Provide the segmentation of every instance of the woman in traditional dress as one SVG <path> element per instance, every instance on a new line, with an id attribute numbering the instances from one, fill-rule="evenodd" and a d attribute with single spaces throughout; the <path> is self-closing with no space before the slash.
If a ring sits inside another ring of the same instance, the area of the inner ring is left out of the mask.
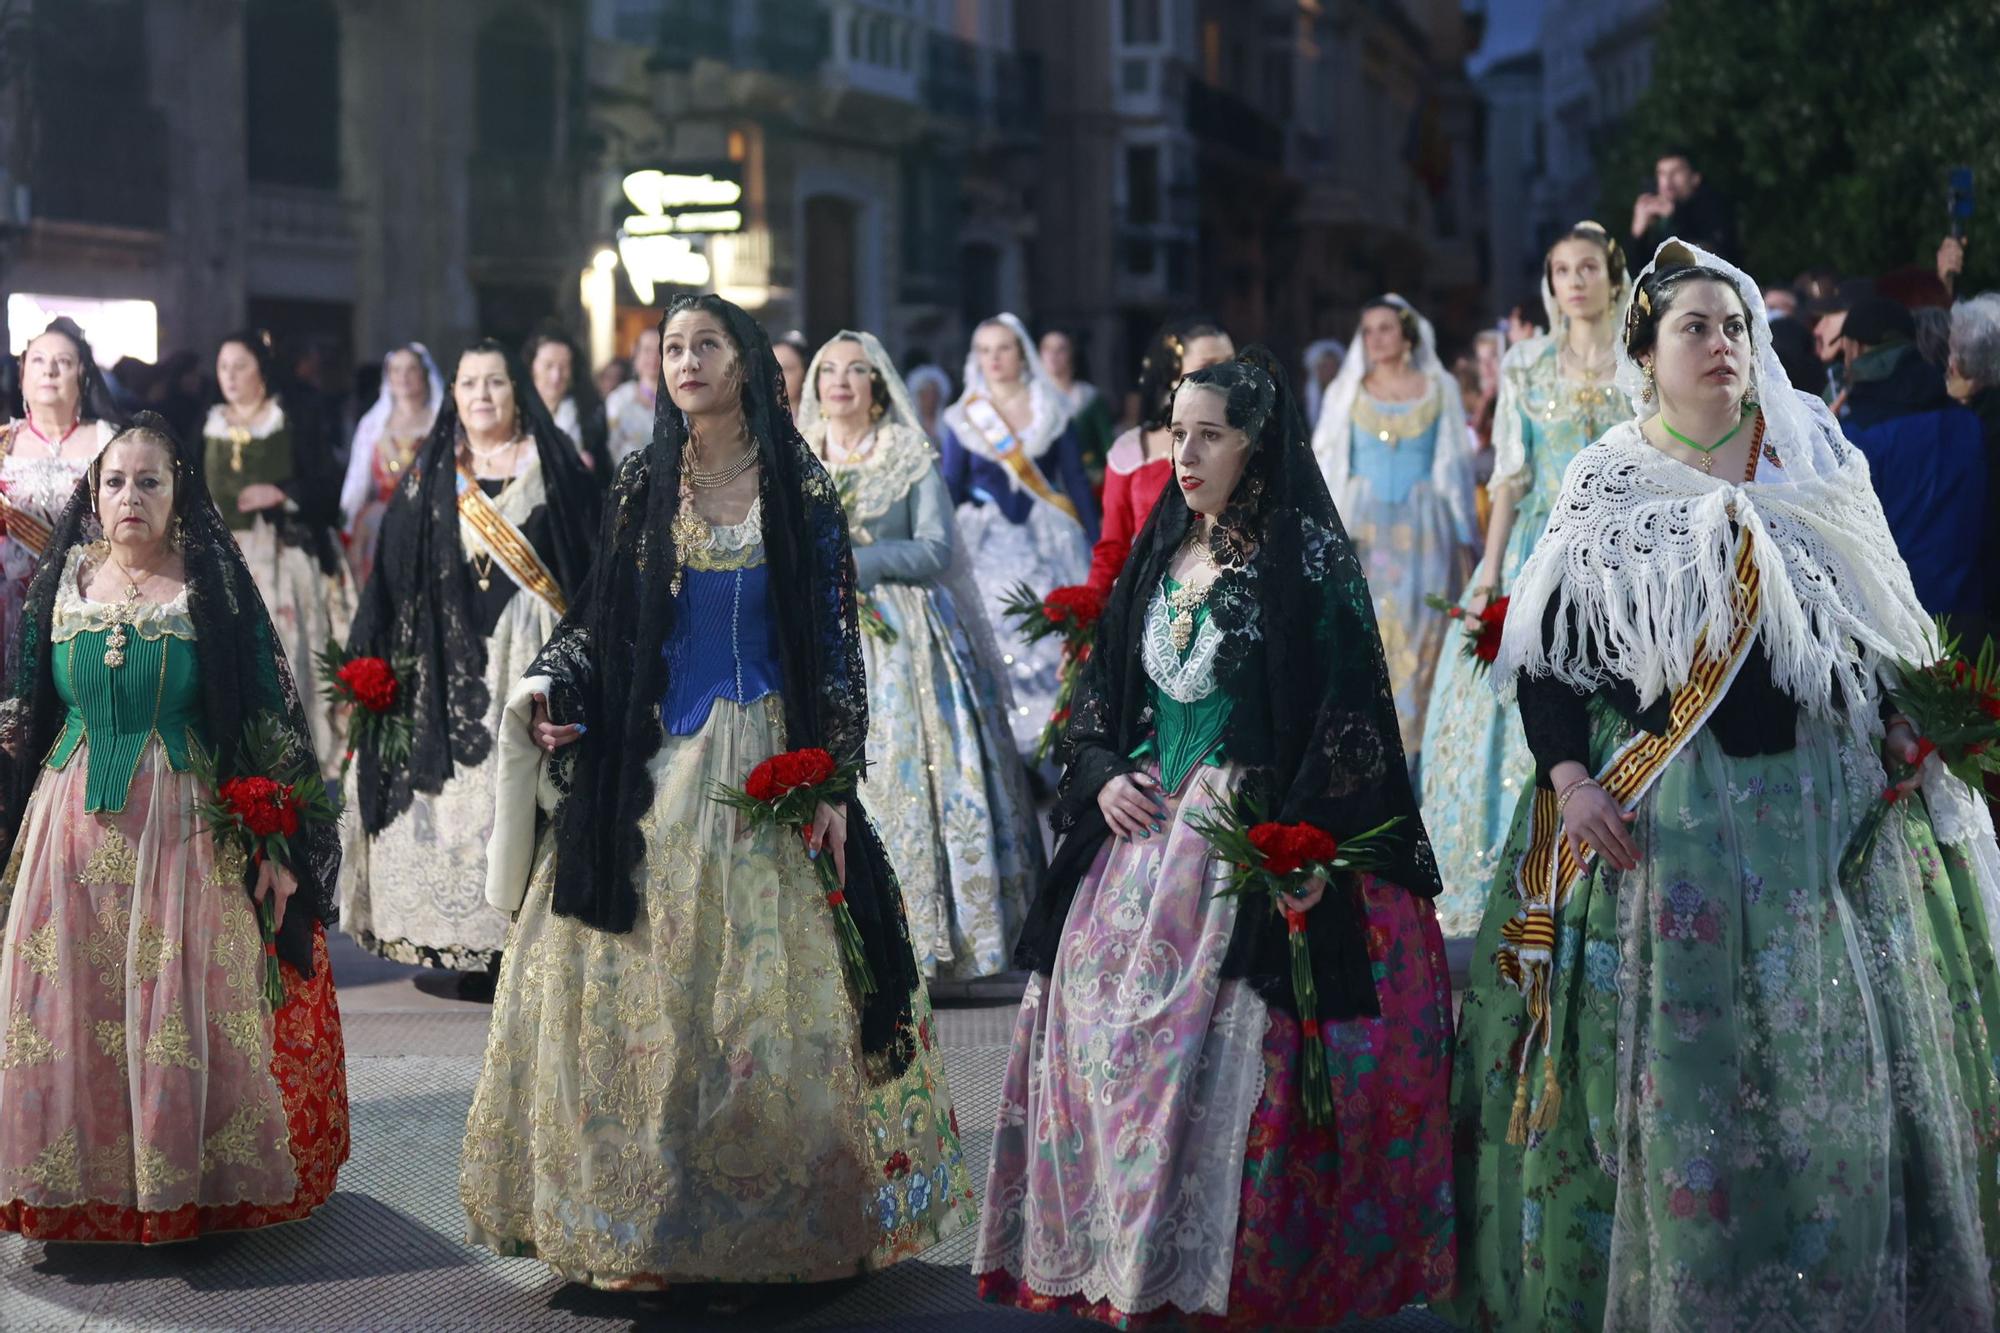
<path id="1" fill-rule="evenodd" d="M 1101 492 L 1105 482 L 1105 459 L 1116 430 L 1108 406 L 1094 384 L 1080 378 L 1076 341 L 1069 329 L 1053 328 L 1043 333 L 1038 346 L 1044 368 L 1069 407 L 1072 427 L 1076 434 L 1083 466 L 1095 489 Z"/>
<path id="2" fill-rule="evenodd" d="M 979 325 L 965 366 L 964 393 L 945 413 L 940 467 L 955 506 L 957 524 L 988 614 L 999 635 L 1015 698 L 1012 724 L 1018 751 L 1032 752 L 1051 714 L 1058 687 L 1061 645 L 1053 636 L 1030 645 L 1003 612 L 1011 594 L 1024 585 L 1037 595 L 1085 582 L 1098 525 L 1098 507 L 1084 471 L 1066 400 L 1044 373 L 1031 339 L 1017 317 L 1003 313 Z"/>
<path id="3" fill-rule="evenodd" d="M 1919 756 L 1918 739 L 1881 687 L 1896 661 L 1930 661 L 1937 651 L 1860 456 L 1816 397 L 1794 391 L 1774 353 L 1756 283 L 1714 256 L 1670 239 L 1639 279 L 1619 349 L 1616 379 L 1641 419 L 1620 424 L 1572 461 L 1543 537 L 1518 575 L 1496 672 L 1519 701 L 1537 771 L 1496 875 L 1463 1006 L 1454 1080 L 1461 1275 L 1453 1316 L 1481 1330 L 1990 1330 L 1995 1326 L 2000 1104 L 1994 1062 L 2000 991 L 1991 950 L 2000 856 L 1984 806 L 1931 758 L 1914 793 L 1896 775 Z M 1852 875 L 1839 868 L 1859 820 L 1889 799 L 1879 838 Z"/>
<path id="4" fill-rule="evenodd" d="M 1302 358 L 1305 377 L 1301 382 L 1304 388 L 1300 397 L 1309 428 L 1316 427 L 1327 387 L 1337 375 L 1344 361 L 1346 346 L 1334 338 L 1322 338 L 1309 343 Z"/>
<path id="5" fill-rule="evenodd" d="M 497 342 L 485 339 L 459 357 L 448 400 L 415 462 L 406 470 L 382 529 L 382 561 L 363 596 L 348 644 L 349 654 L 412 664 L 414 677 L 401 682 L 414 733 L 409 755 L 392 764 L 367 746 L 357 752 L 341 886 L 343 928 L 367 949 L 394 961 L 459 970 L 466 998 L 489 998 L 510 919 L 484 902 L 485 854 L 495 812 L 496 735 L 509 691 L 548 640 L 587 573 L 601 495 L 567 437 L 557 430 L 518 365 Z"/>
<path id="6" fill-rule="evenodd" d="M 1044 857 L 1040 828 L 1008 723 L 1011 690 L 954 525 L 948 494 L 894 364 L 873 335 L 843 331 L 819 350 L 808 371 L 798 425 L 841 492 L 857 567 L 857 586 L 895 640 L 864 634 L 861 647 L 869 694 L 870 773 L 861 788 L 900 883 L 917 959 L 927 976 L 967 979 L 1005 971 Z"/>
<path id="7" fill-rule="evenodd" d="M 146 412 L 93 463 L 57 522 L 24 613 L 20 665 L 0 714 L 0 857 L 9 869 L 0 893 L 0 1016 L 0 1228 L 45 1241 L 165 1242 L 300 1219 L 327 1200 L 349 1145 L 342 1041 L 324 937 L 339 856 L 332 826 L 311 824 L 290 838 L 292 870 L 249 862 L 238 845 L 217 845 L 199 808 L 217 796 L 193 771 L 197 745 L 222 759 L 221 776 L 233 776 L 246 723 L 270 720 L 294 757 L 313 753 L 299 694 L 246 566 L 205 489 L 198 456 L 180 445 L 163 419 Z M 273 896 L 284 1001 L 273 1013 L 265 994 L 266 957 L 254 903 Z"/>
<path id="8" fill-rule="evenodd" d="M 1093 549 L 1088 585 L 1107 598 L 1131 551 L 1133 542 L 1172 477 L 1170 421 L 1174 394 L 1184 374 L 1234 358 L 1235 346 L 1221 326 L 1203 315 L 1169 322 L 1158 331 L 1141 362 L 1138 393 L 1142 405 L 1140 425 L 1121 434 L 1110 449 L 1106 465 L 1102 528 Z"/>
<path id="9" fill-rule="evenodd" d="M 835 487 L 793 426 L 768 340 L 740 308 L 707 295 L 677 299 L 664 316 L 665 388 L 653 444 L 620 467 L 587 590 L 511 699 L 488 875 L 489 901 L 519 915 L 502 965 L 485 1062 L 468 1123 L 460 1182 L 473 1240 L 503 1254 L 537 1256 L 570 1280 L 600 1287 L 815 1281 L 853 1274 L 915 1254 L 970 1221 L 974 1201 L 895 878 L 859 799 L 822 803 L 807 835 L 751 824 L 710 794 L 716 783 L 739 789 L 755 765 L 788 749 L 815 748 L 861 760 L 869 723 L 850 546 Z M 812 861 L 830 857 L 877 986 L 863 995 L 848 982 L 832 913 Z"/>
<path id="10" fill-rule="evenodd" d="M 921 428 L 934 444 L 940 443 L 943 436 L 942 412 L 953 400 L 953 388 L 949 377 L 943 369 L 933 364 L 925 364 L 912 369 L 905 380 Z"/>
<path id="11" fill-rule="evenodd" d="M 295 679 L 314 680 L 315 655 L 345 630 L 353 602 L 335 534 L 339 524 L 339 486 L 330 449 L 310 431 L 310 421 L 291 422 L 276 392 L 271 349 L 262 333 L 244 332 L 228 336 L 219 347 L 215 367 L 223 401 L 212 406 L 204 427 L 205 477 L 225 522 L 235 534 Z M 342 744 L 332 705 L 308 687 L 302 699 L 316 751 L 330 770 L 337 765 Z"/>
<path id="12" fill-rule="evenodd" d="M 631 362 L 632 377 L 607 393 L 605 401 L 609 452 L 615 464 L 635 452 L 643 451 L 651 441 L 661 374 L 658 328 L 650 326 L 641 331 L 635 342 Z"/>
<path id="13" fill-rule="evenodd" d="M 1314 451 L 1367 575 L 1393 687 L 1406 756 L 1415 771 L 1434 674 L 1451 621 L 1425 603 L 1428 595 L 1448 596 L 1464 583 L 1476 530 L 1471 448 L 1457 384 L 1438 359 L 1431 324 L 1393 293 L 1368 303 L 1340 372 L 1328 387 L 1313 438 Z"/>
<path id="14" fill-rule="evenodd" d="M 27 344 L 19 360 L 24 416 L 0 425 L 0 673 L 0 679 L 9 679 L 27 589 L 49 540 L 51 526 L 72 495 L 78 480 L 115 432 L 119 415 L 80 326 L 61 316 Z"/>
<path id="15" fill-rule="evenodd" d="M 559 430 L 569 437 L 600 489 L 608 487 L 614 468 L 607 445 L 608 427 L 603 403 L 590 376 L 578 376 L 577 370 L 584 362 L 574 341 L 560 332 L 546 331 L 530 337 L 520 357 L 544 406 Z"/>
<path id="16" fill-rule="evenodd" d="M 356 426 L 341 501 L 348 557 L 354 588 L 364 588 L 372 571 L 383 514 L 435 421 L 444 395 L 444 384 L 426 347 L 420 343 L 410 343 L 394 349 L 384 358 L 381 387 L 377 400 Z"/>
<path id="17" fill-rule="evenodd" d="M 1615 346 L 1629 283 L 1622 250 L 1600 226 L 1586 221 L 1558 239 L 1545 258 L 1543 293 L 1555 334 L 1539 335 L 1506 353 L 1496 417 L 1495 466 L 1489 492 L 1493 499 L 1484 555 L 1460 603 L 1476 613 L 1507 591 L 1547 523 L 1565 470 L 1575 454 L 1632 413 L 1629 404 L 1612 380 Z M 1425 725 L 1422 753 L 1450 758 L 1426 769 L 1422 784 L 1423 805 L 1445 889 L 1436 906 L 1447 939 L 1476 935 L 1520 793 L 1532 784 L 1534 764 L 1515 709 L 1501 704 L 1485 673 L 1449 641 L 1437 671 Z"/>
<path id="18" fill-rule="evenodd" d="M 1449 974 L 1429 901 L 1438 885 L 1406 769 L 1367 591 L 1276 361 L 1253 348 L 1244 359 L 1191 374 L 1177 391 L 1172 419 L 1177 486 L 1155 508 L 1106 609 L 1065 740 L 1071 754 L 1054 817 L 1062 837 L 1018 955 L 1032 969 L 1004 1085 L 975 1268 L 987 1299 L 1132 1325 L 1186 1319 L 1243 1328 L 1336 1325 L 1348 1317 L 1385 1316 L 1449 1288 L 1454 1271 L 1447 1096 L 1451 1015 Z M 1291 908 L 1304 914 L 1319 1004 L 1316 1025 L 1302 1028 L 1291 986 L 1286 922 L 1276 903 L 1215 894 L 1226 873 L 1193 825 L 1238 795 L 1280 821 L 1307 821 L 1341 839 L 1398 819 L 1380 869 L 1314 884 Z M 1300 1109 L 1301 1041 L 1323 1041 L 1336 1123 L 1311 1126 Z"/>

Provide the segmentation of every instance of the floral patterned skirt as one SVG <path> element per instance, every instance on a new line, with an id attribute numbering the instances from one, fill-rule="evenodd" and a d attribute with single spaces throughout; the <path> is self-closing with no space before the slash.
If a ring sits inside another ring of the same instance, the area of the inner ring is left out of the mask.
<path id="1" fill-rule="evenodd" d="M 215 871 L 211 837 L 198 824 L 196 780 L 169 768 L 157 743 L 140 763 L 123 812 L 92 814 L 83 810 L 88 754 L 81 746 L 64 770 L 44 773 L 24 823 L 0 964 L 0 1228 L 45 1241 L 165 1242 L 300 1219 L 325 1202 L 348 1152 L 348 1120 L 340 1023 L 321 928 L 315 927 L 315 972 L 310 982 L 283 964 L 288 999 L 273 1018 L 262 995 L 263 952 L 252 906 L 238 884 Z"/>
<path id="2" fill-rule="evenodd" d="M 344 721 L 318 684 L 316 655 L 331 640 L 344 640 L 353 611 L 351 591 L 343 571 L 329 576 L 308 552 L 282 543 L 275 527 L 261 517 L 235 535 L 290 668 L 322 768 L 330 774 L 338 770 L 344 747 Z"/>
<path id="3" fill-rule="evenodd" d="M 1862 745 L 1809 722 L 1792 754 L 1730 758 L 1703 732 L 1670 764 L 1639 808 L 1640 866 L 1623 874 L 1599 869 L 1579 883 L 1560 914 L 1551 993 L 1559 1108 L 1550 1127 L 1517 1146 L 1506 1141 L 1522 1060 L 1523 1000 L 1494 973 L 1499 928 L 1518 900 L 1506 876 L 1494 885 L 1463 1010 L 1454 1079 L 1461 1287 L 1447 1313 L 1480 1330 L 1989 1330 L 1994 1326 L 2000 1088 L 1994 1077 L 2000 990 L 1979 893 L 1958 851 L 1940 849 L 1917 800 L 1892 813 L 1859 886 L 1842 887 L 1834 871 L 1850 830 L 1883 783 L 1879 759 Z M 1526 801 L 1505 857 L 1510 866 L 1525 843 Z M 1542 1107 L 1539 1046 L 1530 1089 Z"/>
<path id="4" fill-rule="evenodd" d="M 643 909 L 629 934 L 605 933 L 552 912 L 553 849 L 545 839 L 501 967 L 485 1062 L 468 1122 L 460 1175 L 472 1240 L 502 1254 L 538 1257 L 572 1281 L 610 1289 L 656 1288 L 670 1283 L 819 1281 L 852 1275 L 915 1255 L 972 1220 L 973 1195 L 923 993 L 916 997 L 920 1052 L 903 1077 L 873 1085 L 865 1075 L 857 1015 L 818 878 L 795 834 L 740 828 L 737 815 L 707 795 L 711 782 L 738 785 L 754 764 L 784 749 L 782 700 L 773 695 L 746 706 L 720 699 L 697 735 L 665 738 L 652 768 L 657 798 L 643 825 L 648 847 L 638 890 Z"/>
<path id="5" fill-rule="evenodd" d="M 890 644 L 864 634 L 861 640 L 870 698 L 868 753 L 871 765 L 860 791 L 898 876 L 917 960 L 927 975 L 966 979 L 1006 971 L 1043 858 L 1040 830 L 1014 750 L 1014 738 L 995 700 L 999 686 L 974 654 L 949 593 L 936 587 L 881 583 L 869 597 L 899 638 Z"/>
<path id="6" fill-rule="evenodd" d="M 1451 1287 L 1454 1254 L 1447 1097 L 1451 986 L 1430 906 L 1391 884 L 1365 878 L 1363 892 L 1381 1016 L 1323 1025 L 1337 1122 L 1324 1130 L 1305 1124 L 1297 1090 L 1298 1023 L 1219 971 L 1237 901 L 1213 897 L 1210 858 L 1186 817 L 1211 808 L 1230 780 L 1205 767 L 1171 806 L 1165 836 L 1108 843 L 1074 901 L 1053 975 L 1032 980 L 1022 1005 L 1002 1101 L 975 1269 L 985 1299 L 1042 1312 L 1063 1311 L 1126 1327 L 1160 1322 L 1243 1328 L 1329 1325 L 1354 1316 L 1382 1316 Z"/>

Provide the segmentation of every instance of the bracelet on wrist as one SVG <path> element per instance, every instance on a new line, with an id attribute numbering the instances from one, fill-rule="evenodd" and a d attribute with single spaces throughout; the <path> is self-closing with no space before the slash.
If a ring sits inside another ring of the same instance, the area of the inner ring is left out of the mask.
<path id="1" fill-rule="evenodd" d="M 1594 777 L 1586 776 L 1576 780 L 1557 795 L 1557 813 L 1559 817 L 1563 814 L 1567 804 L 1577 791 L 1586 787 L 1602 789 Z"/>

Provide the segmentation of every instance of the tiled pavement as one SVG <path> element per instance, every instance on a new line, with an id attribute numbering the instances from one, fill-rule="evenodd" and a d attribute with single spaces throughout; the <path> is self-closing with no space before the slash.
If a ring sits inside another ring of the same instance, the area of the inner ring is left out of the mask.
<path id="1" fill-rule="evenodd" d="M 1004 1312 L 978 1303 L 967 1267 L 974 1239 L 969 1229 L 917 1260 L 854 1282 L 782 1292 L 733 1317 L 713 1317 L 660 1298 L 603 1294 L 564 1285 L 534 1261 L 500 1259 L 464 1244 L 456 1184 L 458 1146 L 484 1041 L 486 1008 L 453 998 L 447 977 L 381 963 L 341 940 L 334 953 L 348 1044 L 354 1151 L 331 1202 L 313 1218 L 295 1226 L 159 1249 L 41 1245 L 0 1237 L 0 1330 L 11 1333 L 90 1329 L 541 1330 L 881 1330 L 885 1333 L 962 1333 L 1014 1329 L 1064 1333 L 1101 1326 Z M 939 1029 L 975 1179 L 981 1186 L 1013 1013 L 1002 991 L 987 986 L 964 1007 L 940 1009 Z M 1349 1326 L 1353 1333 L 1449 1333 L 1447 1324 L 1413 1310 L 1388 1320 Z"/>

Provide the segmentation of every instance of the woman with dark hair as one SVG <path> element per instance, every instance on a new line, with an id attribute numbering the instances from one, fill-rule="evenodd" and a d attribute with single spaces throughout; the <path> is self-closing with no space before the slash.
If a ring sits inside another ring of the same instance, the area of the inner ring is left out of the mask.
<path id="1" fill-rule="evenodd" d="M 462 991 L 469 997 L 486 997 L 510 920 L 483 901 L 485 850 L 495 817 L 496 747 L 508 689 L 548 640 L 586 576 L 602 494 L 512 357 L 491 339 L 474 344 L 458 360 L 448 398 L 420 452 L 402 475 L 381 531 L 381 560 L 361 599 L 348 644 L 350 654 L 413 664 L 401 686 L 414 734 L 408 755 L 392 761 L 364 746 L 356 754 L 342 883 L 342 925 L 364 948 L 389 959 L 468 972 Z"/>
<path id="2" fill-rule="evenodd" d="M 1479 1329 L 1992 1330 L 1997 1309 L 2000 984 L 1993 957 L 2000 858 L 1985 805 L 1938 763 L 1882 688 L 1898 662 L 1933 662 L 1939 651 L 1860 455 L 1818 398 L 1794 390 L 1772 350 L 1760 292 L 1747 273 L 1672 239 L 1639 277 L 1617 354 L 1617 379 L 1639 419 L 1617 425 L 1570 463 L 1545 532 L 1519 574 L 1495 671 L 1505 698 L 1518 700 L 1536 770 L 1492 886 L 1463 1007 L 1453 1076 L 1461 1282 L 1449 1316 Z M 1872 850 L 1845 855 L 1869 812 L 1883 816 Z"/>
<path id="3" fill-rule="evenodd" d="M 342 1037 L 324 940 L 340 853 L 333 827 L 311 824 L 290 837 L 289 869 L 216 843 L 200 808 L 217 797 L 197 774 L 197 749 L 218 757 L 218 778 L 239 777 L 239 744 L 249 723 L 270 725 L 291 757 L 313 753 L 299 693 L 243 559 L 206 491 L 199 457 L 181 446 L 163 419 L 145 412 L 92 463 L 57 522 L 27 601 L 16 672 L 0 712 L 0 860 L 9 866 L 0 974 L 0 1228 L 45 1241 L 163 1242 L 302 1219 L 328 1198 L 349 1145 Z M 256 905 L 272 898 L 284 1002 L 271 1010 Z"/>
<path id="4" fill-rule="evenodd" d="M 314 680 L 315 654 L 345 630 L 353 602 L 337 540 L 341 478 L 329 443 L 316 435 L 311 413 L 294 422 L 283 409 L 269 337 L 255 330 L 225 337 L 217 351 L 216 374 L 222 401 L 212 405 L 203 428 L 205 477 L 228 528 L 235 533 L 295 679 Z M 342 740 L 332 704 L 309 688 L 303 700 L 317 755 L 330 772 L 338 764 Z"/>
<path id="5" fill-rule="evenodd" d="M 1504 355 L 1495 417 L 1493 477 L 1487 489 L 1493 500 L 1483 556 L 1460 603 L 1476 613 L 1505 594 L 1547 523 L 1565 470 L 1576 454 L 1630 414 L 1630 405 L 1613 381 L 1615 346 L 1630 282 L 1618 243 L 1596 223 L 1583 221 L 1559 238 L 1545 256 L 1543 295 L 1554 332 L 1516 345 Z M 1532 782 L 1533 762 L 1515 710 L 1501 705 L 1483 671 L 1461 651 L 1441 653 L 1425 722 L 1422 753 L 1448 757 L 1422 774 L 1423 805 L 1445 888 L 1437 906 L 1444 935 L 1454 939 L 1476 935 L 1520 791 Z"/>
<path id="6" fill-rule="evenodd" d="M 59 317 L 26 345 L 18 361 L 24 416 L 0 425 L 0 679 L 8 679 L 28 586 L 48 544 L 52 526 L 90 462 L 102 452 L 121 419 L 81 328 L 69 317 Z"/>
<path id="7" fill-rule="evenodd" d="M 1129 555 L 1133 541 L 1171 478 L 1172 468 L 1169 426 L 1174 392 L 1184 375 L 1234 357 L 1235 347 L 1221 326 L 1203 315 L 1171 321 L 1157 332 L 1141 363 L 1139 381 L 1142 414 L 1140 426 L 1122 433 L 1110 448 L 1106 462 L 1102 529 L 1093 549 L 1088 585 L 1107 597 Z"/>
<path id="8" fill-rule="evenodd" d="M 944 413 L 940 469 L 955 504 L 955 517 L 990 619 L 996 625 L 1016 702 L 1012 723 L 1018 751 L 1032 753 L 1051 714 L 1058 689 L 1061 649 L 1055 638 L 1029 643 L 1006 616 L 1006 605 L 1022 585 L 1039 595 L 1086 580 L 1099 513 L 1070 424 L 1068 402 L 1044 372 L 1035 345 L 1017 316 L 1002 313 L 978 325 L 966 363 L 963 393 Z"/>
<path id="9" fill-rule="evenodd" d="M 869 717 L 849 534 L 834 485 L 791 423 L 778 365 L 762 329 L 734 304 L 706 295 L 676 299 L 662 320 L 664 385 L 652 443 L 621 464 L 585 591 L 508 703 L 497 814 L 487 862 L 488 902 L 518 915 L 501 969 L 485 1062 L 467 1127 L 460 1185 L 474 1240 L 502 1254 L 536 1256 L 573 1281 L 606 1288 L 831 1280 L 917 1254 L 971 1219 L 973 1200 L 895 877 L 859 799 L 822 801 L 806 834 L 746 823 L 711 793 L 716 784 L 740 790 L 754 766 L 785 751 L 817 747 L 841 761 L 863 761 Z M 812 861 L 829 858 L 875 983 L 867 992 L 848 981 L 833 913 Z"/>
<path id="10" fill-rule="evenodd" d="M 365 588 L 372 572 L 382 519 L 396 491 L 433 426 L 444 397 L 444 383 L 426 346 L 411 342 L 391 350 L 384 358 L 378 398 L 355 428 L 341 502 L 348 559 L 356 588 Z"/>
<path id="11" fill-rule="evenodd" d="M 1176 485 L 1155 507 L 1104 612 L 1065 740 L 1069 756 L 1053 819 L 1061 838 L 1016 959 L 1031 970 L 1004 1084 L 975 1267 L 985 1298 L 1038 1311 L 1077 1313 L 1122 1327 L 1193 1320 L 1243 1328 L 1312 1327 L 1389 1314 L 1449 1289 L 1454 1274 L 1446 1093 L 1451 1020 L 1449 972 L 1429 902 L 1439 884 L 1401 751 L 1394 704 L 1361 570 L 1308 447 L 1305 428 L 1274 357 L 1257 349 L 1184 379 L 1171 412 Z M 1308 822 L 1340 839 L 1395 821 L 1376 872 L 1342 871 L 1287 904 L 1215 893 L 1228 874 L 1195 825 L 1240 798 L 1271 820 Z M 1301 1108 L 1302 1042 L 1324 1044 L 1334 1123 L 1312 1125 Z M 1288 912 L 1308 936 L 1318 1016 L 1301 1023 L 1289 960 Z"/>
<path id="12" fill-rule="evenodd" d="M 530 337 L 520 354 L 536 392 L 558 428 L 570 438 L 601 490 L 609 485 L 614 467 L 607 444 L 608 426 L 604 405 L 590 376 L 578 373 L 587 366 L 575 342 L 559 331 L 547 330 Z"/>
<path id="13" fill-rule="evenodd" d="M 1416 771 L 1433 678 L 1451 621 L 1427 605 L 1427 596 L 1449 596 L 1465 579 L 1477 533 L 1471 440 L 1456 381 L 1438 359 L 1433 326 L 1400 297 L 1390 293 L 1363 306 L 1357 332 L 1339 373 L 1328 387 L 1313 438 L 1314 452 L 1367 576 L 1397 704 L 1406 759 Z"/>
<path id="14" fill-rule="evenodd" d="M 1059 327 L 1046 330 L 1041 336 L 1038 347 L 1043 364 L 1056 388 L 1067 400 L 1083 466 L 1094 487 L 1101 491 L 1104 485 L 1105 457 L 1115 432 L 1109 409 L 1095 385 L 1083 378 L 1082 358 L 1077 338 L 1071 330 Z"/>
<path id="15" fill-rule="evenodd" d="M 917 959 L 927 976 L 966 979 L 1005 972 L 1045 851 L 1023 769 L 1012 753 L 1009 691 L 1000 653 L 953 521 L 950 499 L 903 383 L 880 341 L 865 332 L 843 331 L 821 348 L 809 368 L 798 426 L 840 490 L 857 566 L 857 587 L 892 636 L 863 635 L 862 653 L 869 694 L 870 773 L 862 787 L 899 880 Z"/>

